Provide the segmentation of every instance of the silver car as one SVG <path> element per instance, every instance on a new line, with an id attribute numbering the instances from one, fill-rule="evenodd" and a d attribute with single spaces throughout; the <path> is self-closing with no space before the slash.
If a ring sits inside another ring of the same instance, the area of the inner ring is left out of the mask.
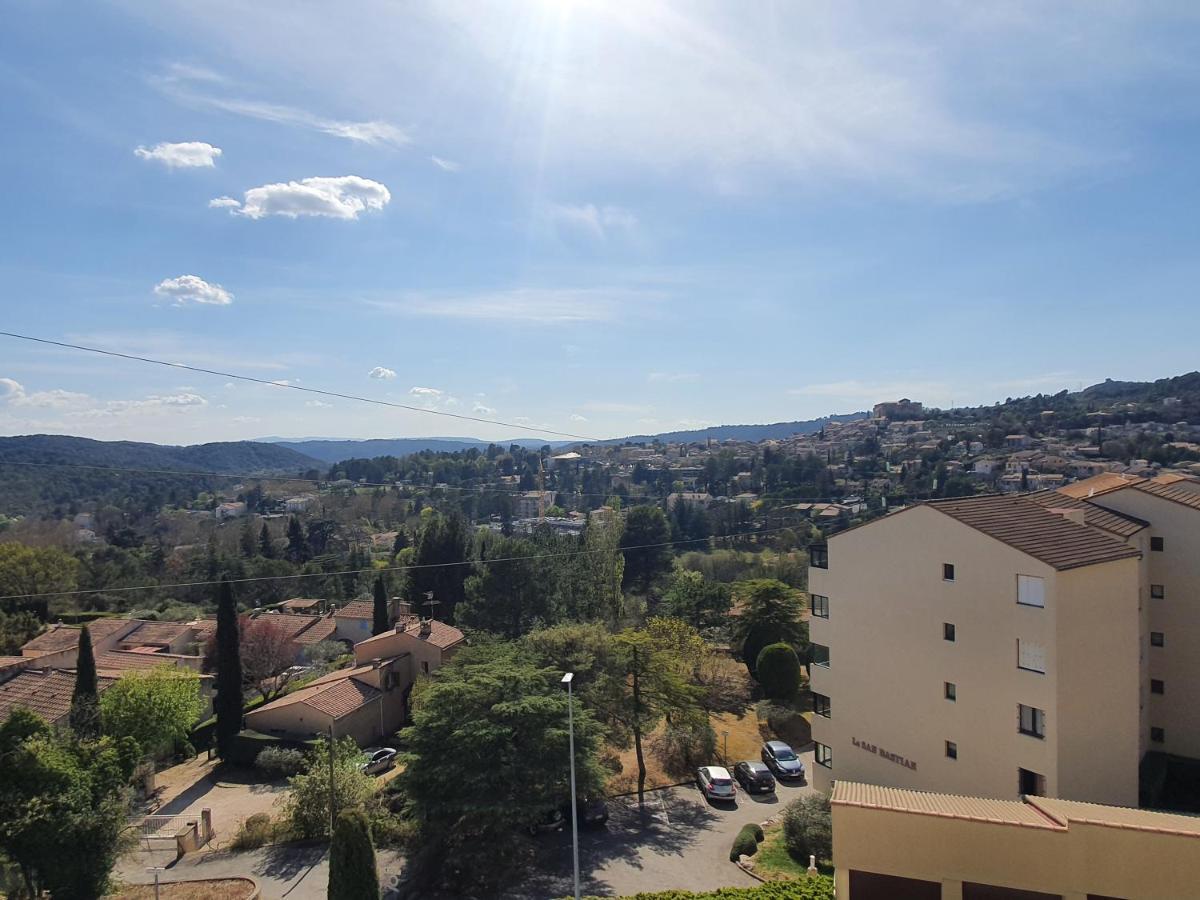
<path id="1" fill-rule="evenodd" d="M 719 766 L 708 766 L 697 769 L 697 785 L 706 798 L 712 801 L 736 802 L 737 787 L 728 770 Z"/>
<path id="2" fill-rule="evenodd" d="M 382 748 L 371 753 L 362 767 L 363 774 L 373 775 L 383 773 L 394 766 L 397 755 L 397 750 L 390 748 Z"/>

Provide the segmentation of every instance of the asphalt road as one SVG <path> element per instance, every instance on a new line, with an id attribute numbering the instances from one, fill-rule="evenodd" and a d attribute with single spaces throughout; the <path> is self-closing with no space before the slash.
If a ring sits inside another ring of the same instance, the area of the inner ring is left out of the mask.
<path id="1" fill-rule="evenodd" d="M 669 889 L 708 890 L 726 886 L 751 886 L 758 883 L 727 859 L 734 837 L 744 824 L 762 821 L 782 811 L 787 802 L 813 790 L 809 783 L 779 783 L 775 795 L 749 795 L 739 789 L 736 805 L 710 803 L 693 784 L 646 793 L 646 808 L 639 810 L 635 796 L 609 800 L 610 820 L 604 829 L 580 832 L 581 887 L 583 895 L 616 896 Z M 519 889 L 505 896 L 525 900 L 545 900 L 573 895 L 571 839 L 569 827 L 562 832 L 541 836 L 542 849 L 537 872 L 531 872 Z M 811 772 L 812 751 L 799 754 Z"/>

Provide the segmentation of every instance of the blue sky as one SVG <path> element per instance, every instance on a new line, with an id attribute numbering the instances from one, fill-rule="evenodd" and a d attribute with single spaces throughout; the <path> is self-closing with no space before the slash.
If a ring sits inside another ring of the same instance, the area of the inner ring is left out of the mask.
<path id="1" fill-rule="evenodd" d="M 417 3 L 178 2 L 70 4 L 53 0 L 8 0 L 0 33 L 0 161 L 6 182 L 0 229 L 3 329 L 440 409 L 602 437 L 712 424 L 790 420 L 858 409 L 905 394 L 938 406 L 1077 387 L 1106 377 L 1148 379 L 1196 369 L 1200 14 L 1194 4 L 1133 2 L 605 3 L 570 0 Z M 454 421 L 31 346 L 0 339 L 0 433 L 46 431 L 178 443 L 279 435 L 515 437 L 513 428 Z"/>

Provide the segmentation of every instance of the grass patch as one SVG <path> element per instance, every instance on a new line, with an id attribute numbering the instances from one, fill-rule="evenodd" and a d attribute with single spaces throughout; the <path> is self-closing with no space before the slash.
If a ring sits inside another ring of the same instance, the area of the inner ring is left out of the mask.
<path id="1" fill-rule="evenodd" d="M 253 883 L 248 879 L 235 878 L 191 882 L 163 883 L 160 887 L 161 900 L 247 900 L 254 891 Z M 125 886 L 115 893 L 106 895 L 104 900 L 155 900 L 155 887 L 151 885 Z"/>
<path id="2" fill-rule="evenodd" d="M 758 851 L 754 858 L 754 872 L 764 878 L 773 881 L 788 881 L 807 880 L 808 860 L 798 861 L 790 854 L 785 843 L 782 824 L 775 824 L 766 829 L 764 839 L 758 846 Z M 824 875 L 833 875 L 833 867 L 826 862 L 818 862 L 818 871 Z"/>

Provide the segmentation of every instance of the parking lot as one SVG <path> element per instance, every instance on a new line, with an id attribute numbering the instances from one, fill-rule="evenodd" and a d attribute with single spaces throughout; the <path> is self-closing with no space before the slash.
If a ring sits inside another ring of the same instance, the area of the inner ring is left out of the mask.
<path id="1" fill-rule="evenodd" d="M 610 820 L 604 829 L 580 832 L 580 863 L 583 894 L 617 896 L 666 889 L 708 890 L 725 886 L 751 886 L 757 882 L 730 862 L 728 856 L 734 836 L 744 824 L 762 821 L 780 812 L 790 800 L 812 791 L 809 780 L 802 783 L 779 783 L 774 795 L 748 795 L 739 789 L 736 805 L 709 803 L 693 784 L 647 792 L 645 810 L 639 810 L 636 796 L 609 800 Z M 569 896 L 573 890 L 570 828 L 540 837 L 542 852 L 537 871 L 511 897 L 532 900 Z M 812 749 L 799 754 L 811 774 Z"/>

